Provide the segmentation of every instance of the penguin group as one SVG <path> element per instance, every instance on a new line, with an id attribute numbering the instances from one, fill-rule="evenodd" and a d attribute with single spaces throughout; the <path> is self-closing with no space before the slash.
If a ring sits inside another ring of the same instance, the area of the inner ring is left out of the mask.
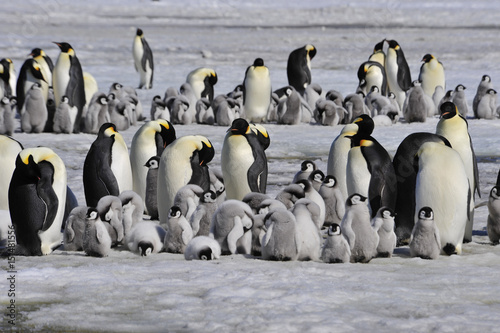
<path id="1" fill-rule="evenodd" d="M 1 183 L 2 210 L 8 210 L 16 235 L 15 253 L 19 255 L 46 255 L 56 250 L 81 251 L 92 257 L 107 257 L 113 248 L 124 248 L 143 257 L 163 252 L 183 254 L 186 260 L 212 260 L 224 255 L 242 254 L 275 261 L 308 260 L 329 263 L 367 263 L 376 257 L 390 258 L 397 246 L 408 246 L 410 256 L 431 259 L 462 253 L 463 244 L 471 241 L 476 193 L 480 195 L 477 161 L 468 129 L 469 111 L 462 84 L 446 92 L 444 67 L 434 54 L 424 54 L 418 80 L 412 81 L 409 66 L 398 41 L 385 39 L 375 45 L 373 52 L 357 71 L 358 85 L 354 92 L 345 96 L 333 89 L 325 91 L 312 79 L 311 62 L 318 52 L 314 45 L 307 44 L 290 52 L 286 67 L 288 85 L 272 90 L 270 71 L 262 57 L 255 58 L 246 69 L 241 83 L 227 94 L 215 95 L 215 86 L 219 79 L 215 70 L 206 66 L 193 69 L 179 87 L 168 87 L 163 96 L 155 95 L 151 102 L 150 117 L 146 117 L 136 88 L 115 81 L 106 92 L 101 91 L 92 75 L 84 72 L 73 47 L 68 42 L 57 42 L 60 52 L 55 66 L 43 50 L 35 47 L 21 68 L 15 90 L 12 84 L 13 64 L 10 59 L 1 59 L 0 151 L 9 169 Z M 273 197 L 267 191 L 269 171 L 266 150 L 272 142 L 265 124 L 342 126 L 341 132 L 331 143 L 326 173 L 319 170 L 313 160 L 304 161 L 292 180 Z M 87 133 L 94 136 L 83 165 L 84 205 L 77 204 L 68 185 L 65 163 L 48 147 L 26 148 L 11 138 L 17 132 Z M 375 127 L 423 121 L 439 117 L 435 133 L 412 133 L 402 141 L 393 157 L 372 135 Z M 143 30 L 138 28 L 132 46 L 134 65 L 140 76 L 139 89 L 153 89 L 154 68 L 152 50 L 145 39 Z M 196 123 L 228 128 L 222 144 L 220 171 L 209 166 L 215 155 L 215 147 L 207 137 L 195 134 L 178 136 L 174 127 Z M 472 105 L 474 118 L 497 118 L 496 93 L 488 75 L 483 75 Z M 492 243 L 498 243 L 500 236 L 500 210 L 495 202 L 500 196 L 500 183 L 490 190 L 488 232 Z M 121 132 L 138 128 L 131 142 L 126 143 Z"/>

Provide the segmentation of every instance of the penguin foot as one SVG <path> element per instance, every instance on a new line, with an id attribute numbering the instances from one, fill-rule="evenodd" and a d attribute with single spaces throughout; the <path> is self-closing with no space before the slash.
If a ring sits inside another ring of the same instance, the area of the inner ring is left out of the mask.
<path id="1" fill-rule="evenodd" d="M 443 247 L 443 251 L 448 255 L 458 254 L 457 253 L 456 248 L 457 247 L 450 243 L 448 243 Z"/>

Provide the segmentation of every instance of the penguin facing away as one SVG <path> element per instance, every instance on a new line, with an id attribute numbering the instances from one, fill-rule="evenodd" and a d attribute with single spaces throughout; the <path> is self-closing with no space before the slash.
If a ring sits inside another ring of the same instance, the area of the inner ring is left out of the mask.
<path id="1" fill-rule="evenodd" d="M 402 108 L 404 102 L 406 91 L 410 88 L 412 80 L 411 79 L 411 73 L 403 51 L 397 41 L 393 40 L 386 40 L 389 46 L 385 62 L 385 67 L 389 91 L 393 92 L 396 96 L 400 108 Z"/>
<path id="2" fill-rule="evenodd" d="M 265 225 L 267 230 L 262 240 L 262 256 L 264 260 L 283 261 L 292 261 L 297 260 L 298 254 L 298 244 L 296 228 L 296 220 L 294 215 L 288 211 L 283 209 L 280 209 L 269 212 L 264 219 Z"/>
<path id="3" fill-rule="evenodd" d="M 248 67 L 245 73 L 245 77 L 243 83 L 243 105 L 246 119 L 249 121 L 258 123 L 262 122 L 266 119 L 269 107 L 271 103 L 271 97 L 272 91 L 269 70 L 264 64 L 263 59 L 257 58 L 252 65 Z"/>
<path id="4" fill-rule="evenodd" d="M 136 70 L 140 75 L 140 82 L 138 88 L 141 89 L 149 89 L 153 88 L 154 64 L 152 51 L 149 45 L 144 36 L 143 29 L 137 28 L 133 43 L 132 51 L 134 60 L 134 65 Z"/>

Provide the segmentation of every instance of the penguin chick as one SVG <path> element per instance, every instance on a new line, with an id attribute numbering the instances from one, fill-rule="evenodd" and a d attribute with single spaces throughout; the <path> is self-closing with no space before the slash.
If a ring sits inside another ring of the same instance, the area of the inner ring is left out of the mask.
<path id="1" fill-rule="evenodd" d="M 325 203 L 323 199 L 316 189 L 314 188 L 309 180 L 300 180 L 296 183 L 304 187 L 304 194 L 305 198 L 310 200 L 317 204 L 319 209 L 318 214 L 313 217 L 318 230 L 321 230 L 325 221 L 326 209 Z"/>
<path id="2" fill-rule="evenodd" d="M 145 165 L 148 169 L 146 180 L 146 193 L 145 202 L 146 208 L 152 220 L 159 220 L 158 212 L 157 189 L 158 170 L 160 158 L 159 156 L 154 156 L 149 159 Z"/>
<path id="3" fill-rule="evenodd" d="M 379 242 L 377 248 L 378 257 L 392 257 L 393 252 L 397 242 L 397 238 L 395 232 L 395 216 L 393 211 L 387 207 L 381 207 L 378 211 L 376 215 L 371 222 L 372 226 L 378 234 L 379 238 Z"/>
<path id="4" fill-rule="evenodd" d="M 345 199 L 344 199 L 341 191 L 337 185 L 337 182 L 334 176 L 328 175 L 323 182 L 322 186 L 320 188 L 319 193 L 323 199 L 325 203 L 325 219 L 324 226 L 330 226 L 334 224 L 340 224 L 345 213 Z"/>
<path id="5" fill-rule="evenodd" d="M 485 74 L 486 75 L 483 75 L 473 100 L 473 106 L 472 104 L 474 115 L 478 119 L 478 115 L 477 111 L 478 105 L 482 97 L 486 94 L 489 89 L 493 89 L 493 87 L 490 76 Z"/>
<path id="6" fill-rule="evenodd" d="M 277 200 L 283 203 L 286 207 L 288 209 L 292 208 L 295 202 L 301 198 L 305 197 L 304 187 L 298 184 L 290 184 L 284 188 L 279 192 L 275 198 Z"/>
<path id="7" fill-rule="evenodd" d="M 292 182 L 295 183 L 299 180 L 304 179 L 308 179 L 310 174 L 315 170 L 316 170 L 316 165 L 313 161 L 309 160 L 306 160 L 301 163 L 301 166 L 300 171 L 297 172 L 294 177 Z"/>
<path id="8" fill-rule="evenodd" d="M 209 190 L 204 192 L 200 199 L 200 202 L 191 216 L 190 220 L 190 224 L 193 230 L 193 235 L 198 236 L 208 236 L 210 232 L 210 225 L 214 214 L 217 209 L 217 199 L 216 195 L 213 191 Z"/>
<path id="9" fill-rule="evenodd" d="M 287 210 L 285 206 L 282 202 L 274 199 L 264 199 L 261 203 L 257 209 L 257 211 L 254 216 L 254 223 L 252 227 L 252 255 L 257 256 L 262 256 L 262 241 L 265 234 L 266 233 L 265 218 L 269 212 L 279 209 Z"/>
<path id="10" fill-rule="evenodd" d="M 76 106 L 71 107 L 69 104 L 69 99 L 67 96 L 63 96 L 60 104 L 56 107 L 56 111 L 54 117 L 53 131 L 56 133 L 63 133 L 67 134 L 72 133 L 76 116 L 78 112 Z"/>
<path id="11" fill-rule="evenodd" d="M 439 231 L 434 221 L 434 215 L 432 209 L 429 207 L 423 207 L 418 214 L 418 219 L 413 228 L 409 245 L 411 257 L 419 257 L 423 259 L 438 259 L 441 249 L 441 245 Z"/>
<path id="12" fill-rule="evenodd" d="M 481 98 L 477 106 L 476 117 L 480 119 L 497 119 L 497 92 L 493 89 L 489 89 Z"/>
<path id="13" fill-rule="evenodd" d="M 167 223 L 166 234 L 164 240 L 164 247 L 167 252 L 174 253 L 184 253 L 186 247 L 189 242 L 193 237 L 193 232 L 191 227 L 189 223 L 183 215 L 181 209 L 176 206 L 172 206 L 169 212 Z"/>
<path id="14" fill-rule="evenodd" d="M 174 198 L 174 205 L 180 208 L 183 216 L 189 221 L 193 213 L 196 209 L 199 203 L 200 199 L 204 192 L 202 188 L 195 184 L 187 184 L 179 189 L 176 194 Z"/>
<path id="15" fill-rule="evenodd" d="M 298 260 L 307 260 L 318 261 L 320 256 L 321 238 L 319 230 L 316 223 L 320 210 L 319 206 L 309 199 L 304 198 L 297 201 L 291 211 L 295 217 L 296 221 L 296 236 L 298 251 Z"/>
<path id="16" fill-rule="evenodd" d="M 207 236 L 196 236 L 189 242 L 185 249 L 184 256 L 186 260 L 213 260 L 220 259 L 221 250 L 219 243 L 215 240 Z"/>
<path id="17" fill-rule="evenodd" d="M 269 195 L 263 193 L 257 192 L 251 192 L 249 193 L 243 197 L 242 201 L 250 206 L 254 214 L 259 214 L 259 210 L 261 205 L 264 200 L 270 199 Z"/>
<path id="18" fill-rule="evenodd" d="M 489 214 L 487 220 L 487 228 L 488 236 L 490 240 L 493 244 L 498 244 L 500 239 L 500 185 L 497 179 L 497 185 L 492 188 L 490 192 L 489 200 L 487 205 Z"/>
<path id="19" fill-rule="evenodd" d="M 142 222 L 143 218 L 144 206 L 142 199 L 137 193 L 131 190 L 126 190 L 128 191 L 124 191 L 118 196 L 121 201 L 122 207 L 122 212 L 123 230 L 125 237 L 129 231 L 133 228 L 136 223 Z"/>
<path id="20" fill-rule="evenodd" d="M 466 87 L 461 84 L 457 85 L 452 95 L 452 100 L 451 100 L 456 106 L 460 114 L 465 118 L 467 117 L 468 111 L 468 107 L 465 92 Z"/>
<path id="21" fill-rule="evenodd" d="M 41 133 L 44 129 L 48 116 L 47 108 L 44 99 L 40 83 L 34 83 L 30 89 L 27 94 L 26 99 L 21 110 L 21 128 L 23 132 L 30 133 Z"/>
<path id="22" fill-rule="evenodd" d="M 86 215 L 85 230 L 83 241 L 83 249 L 85 253 L 89 256 L 98 257 L 107 257 L 111 248 L 111 239 L 103 223 L 99 217 L 98 211 L 94 208 L 89 208 Z"/>
<path id="23" fill-rule="evenodd" d="M 111 228 L 107 228 L 110 233 L 113 245 L 118 245 L 123 241 L 124 237 L 124 232 L 122 218 L 122 205 L 121 200 L 116 196 L 108 195 L 104 196 L 99 200 L 96 208 L 99 213 L 101 221 L 106 222 L 111 226 Z"/>
<path id="24" fill-rule="evenodd" d="M 323 172 L 321 170 L 317 169 L 310 174 L 308 179 L 311 183 L 313 187 L 318 192 L 323 183 L 325 176 Z"/>
<path id="25" fill-rule="evenodd" d="M 283 261 L 292 261 L 297 260 L 298 254 L 298 244 L 296 228 L 296 218 L 291 212 L 282 209 L 278 209 L 267 214 L 264 220 L 267 230 L 262 240 L 262 257 L 264 260 Z"/>
<path id="26" fill-rule="evenodd" d="M 334 223 L 328 227 L 328 231 L 327 238 L 322 248 L 321 260 L 326 263 L 346 263 L 350 262 L 351 252 L 350 246 L 341 231 L 340 225 Z"/>
<path id="27" fill-rule="evenodd" d="M 64 230 L 63 238 L 64 250 L 67 251 L 83 251 L 83 239 L 85 231 L 86 219 L 88 207 L 84 206 L 79 206 L 72 209 L 68 216 Z"/>
<path id="28" fill-rule="evenodd" d="M 6 98 L 8 97 L 3 97 L 0 102 L 0 134 L 4 134 L 11 137 L 14 132 L 16 124 L 15 123 L 15 112 L 14 108 L 17 102 L 16 97 Z"/>
<path id="29" fill-rule="evenodd" d="M 147 256 L 151 254 L 160 252 L 162 250 L 166 232 L 165 229 L 156 223 L 149 221 L 142 221 L 142 222 L 135 224 L 126 236 L 126 243 L 129 250 L 142 256 Z"/>

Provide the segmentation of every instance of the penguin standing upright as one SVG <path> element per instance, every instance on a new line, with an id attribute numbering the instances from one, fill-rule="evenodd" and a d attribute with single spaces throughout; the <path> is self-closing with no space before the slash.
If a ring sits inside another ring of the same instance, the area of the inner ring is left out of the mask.
<path id="1" fill-rule="evenodd" d="M 323 245 L 322 250 L 321 259 L 326 263 L 346 263 L 350 262 L 351 252 L 350 246 L 341 231 L 340 225 L 334 222 L 328 229 L 327 238 Z"/>
<path id="2" fill-rule="evenodd" d="M 9 98 L 14 95 L 15 84 L 16 80 L 16 75 L 13 62 L 10 58 L 4 58 L 0 60 L 0 99 L 4 97 L 8 97 Z"/>
<path id="3" fill-rule="evenodd" d="M 116 131 L 116 127 L 110 123 L 102 124 L 96 139 L 92 144 L 86 156 L 83 168 L 83 179 L 84 189 L 87 206 L 92 207 L 96 207 L 100 198 L 106 195 L 111 195 L 118 196 L 121 192 L 132 189 L 132 174 L 128 150 L 121 134 Z"/>
<path id="4" fill-rule="evenodd" d="M 497 114 L 497 91 L 493 89 L 488 89 L 485 95 L 483 95 L 479 102 L 477 106 L 477 113 L 476 117 L 480 119 L 496 119 L 498 115 Z"/>
<path id="5" fill-rule="evenodd" d="M 23 132 L 30 133 L 40 133 L 44 130 L 48 117 L 48 112 L 43 96 L 43 92 L 40 83 L 34 83 L 31 87 L 27 94 L 25 102 L 20 112 L 21 116 L 21 128 Z"/>
<path id="6" fill-rule="evenodd" d="M 466 118 L 468 113 L 468 107 L 467 100 L 465 95 L 465 91 L 466 87 L 462 84 L 458 84 L 455 88 L 453 92 L 451 101 L 455 104 L 457 108 L 459 113 L 461 114 L 463 118 Z"/>
<path id="7" fill-rule="evenodd" d="M 385 60 L 386 56 L 383 50 L 384 42 L 385 44 L 385 39 L 383 39 L 383 40 L 377 43 L 374 47 L 373 53 L 370 56 L 368 60 L 377 62 L 383 66 L 385 66 Z"/>
<path id="8" fill-rule="evenodd" d="M 432 97 L 435 91 L 437 86 L 441 86 L 444 91 L 446 89 L 445 80 L 445 75 L 444 68 L 442 64 L 436 57 L 431 54 L 426 54 L 422 59 L 423 64 L 421 65 L 418 79 L 421 83 L 422 88 L 428 96 Z"/>
<path id="9" fill-rule="evenodd" d="M 41 67 L 35 59 L 30 58 L 30 59 L 25 60 L 20 70 L 19 75 L 16 86 L 16 95 L 17 99 L 18 111 L 21 112 L 25 102 L 26 97 L 29 91 L 34 83 L 39 83 L 42 89 L 42 94 L 45 103 L 47 103 L 48 97 L 48 82 Z"/>
<path id="10" fill-rule="evenodd" d="M 283 261 L 292 261 L 297 259 L 298 255 L 298 242 L 296 228 L 296 220 L 294 215 L 289 211 L 284 209 L 272 210 L 267 214 L 264 220 L 267 230 L 262 239 L 262 256 L 264 260 Z"/>
<path id="11" fill-rule="evenodd" d="M 141 89 L 151 89 L 153 86 L 153 79 L 154 69 L 153 54 L 144 36 L 143 29 L 137 28 L 135 37 L 133 43 L 132 51 L 134 60 L 134 65 L 136 70 L 140 75 L 140 82 L 138 88 Z"/>
<path id="12" fill-rule="evenodd" d="M 12 138 L 4 135 L 0 135 L 0 163 L 2 166 L 2 171 L 0 174 L 0 210 L 9 210 L 8 195 L 9 185 L 11 181 L 12 176 L 16 166 L 16 159 L 20 151 L 24 149 L 23 145 L 19 142 Z"/>
<path id="13" fill-rule="evenodd" d="M 53 150 L 43 147 L 28 148 L 21 151 L 16 158 L 16 167 L 13 173 L 9 188 L 9 207 L 12 223 L 15 229 L 17 245 L 15 254 L 24 255 L 49 255 L 53 250 L 61 245 L 63 236 L 61 232 L 65 208 L 67 185 L 67 175 L 64 163 L 61 159 Z"/>
<path id="14" fill-rule="evenodd" d="M 111 248 L 111 244 L 112 240 L 104 224 L 100 218 L 98 213 L 96 209 L 91 207 L 92 208 L 88 208 L 86 219 L 85 227 L 85 231 L 83 239 L 83 249 L 85 253 L 89 256 L 96 257 L 105 257 L 108 255 Z"/>
<path id="15" fill-rule="evenodd" d="M 130 162 L 132 170 L 133 182 L 133 190 L 140 195 L 144 203 L 146 198 L 146 180 L 148 169 L 144 167 L 144 166 L 152 156 L 160 156 L 165 148 L 176 139 L 176 133 L 174 128 L 171 123 L 163 119 L 148 121 L 138 129 L 133 138 L 130 149 Z"/>
<path id="16" fill-rule="evenodd" d="M 31 51 L 30 55 L 39 64 L 42 70 L 42 72 L 49 86 L 52 86 L 52 74 L 54 66 L 52 61 L 50 57 L 45 53 L 45 51 L 39 48 L 35 48 Z"/>
<path id="17" fill-rule="evenodd" d="M 500 239 L 500 177 L 500 170 L 497 177 L 496 184 L 490 191 L 487 207 L 488 207 L 487 230 L 488 236 L 490 240 L 493 244 L 498 244 Z"/>
<path id="18" fill-rule="evenodd" d="M 80 130 L 83 108 L 86 102 L 84 83 L 82 68 L 74 50 L 71 45 L 65 42 L 59 43 L 54 43 L 58 45 L 61 51 L 53 70 L 52 80 L 56 105 L 56 107 L 60 104 L 64 95 L 68 97 L 70 107 L 76 106 L 78 112 L 74 122 L 73 133 L 79 133 Z"/>
<path id="19" fill-rule="evenodd" d="M 157 187 L 158 171 L 160 160 L 160 156 L 153 156 L 146 162 L 145 167 L 148 169 L 146 179 L 146 184 L 145 205 L 146 209 L 152 220 L 159 220 L 158 212 Z"/>
<path id="20" fill-rule="evenodd" d="M 245 116 L 248 121 L 259 123 L 265 121 L 271 101 L 272 90 L 269 69 L 264 64 L 263 59 L 257 58 L 252 65 L 248 67 L 245 73 L 245 77 L 243 83 L 243 105 Z"/>
<path id="21" fill-rule="evenodd" d="M 474 97 L 472 106 L 474 114 L 475 117 L 478 118 L 478 112 L 477 114 L 478 105 L 482 97 L 486 94 L 489 89 L 493 89 L 493 87 L 490 76 L 485 74 L 486 75 L 483 75 Z"/>
<path id="22" fill-rule="evenodd" d="M 469 210 L 469 217 L 464 237 L 464 242 L 470 242 L 472 239 L 472 231 L 473 227 L 475 200 L 474 198 L 476 191 L 480 197 L 479 179 L 479 175 L 477 162 L 473 147 L 472 140 L 469 134 L 467 121 L 458 111 L 457 107 L 451 102 L 446 102 L 441 107 L 441 118 L 436 127 L 436 134 L 443 136 L 449 141 L 451 145 L 459 154 L 462 159 L 466 172 L 470 187 L 469 195 L 471 199 Z"/>
<path id="23" fill-rule="evenodd" d="M 175 196 L 180 188 L 188 184 L 194 184 L 198 185 L 204 190 L 209 190 L 210 184 L 210 178 L 207 164 L 211 161 L 215 153 L 212 143 L 206 137 L 198 135 L 191 135 L 178 138 L 165 148 L 160 158 L 160 162 L 158 172 L 158 201 L 159 205 L 158 209 L 159 217 L 161 224 L 166 224 L 169 209 L 173 206 Z"/>
<path id="24" fill-rule="evenodd" d="M 429 207 L 422 207 L 418 213 L 418 217 L 416 220 L 415 225 L 412 231 L 409 246 L 411 257 L 419 257 L 423 259 L 436 259 L 439 257 L 441 249 L 441 243 L 439 231 L 434 221 L 434 215 L 433 210 Z"/>
<path id="25" fill-rule="evenodd" d="M 221 155 L 221 165 L 227 199 L 233 199 L 242 200 L 245 195 L 251 192 L 265 193 L 267 184 L 267 175 L 268 169 L 265 151 L 269 145 L 269 135 L 262 126 L 258 128 L 252 126 L 244 118 L 239 118 L 234 120 L 224 140 Z"/>
<path id="26" fill-rule="evenodd" d="M 389 46 L 385 62 L 385 67 L 389 91 L 395 93 L 400 108 L 402 108 L 405 98 L 406 91 L 410 88 L 412 82 L 410 70 L 402 49 L 396 40 L 386 40 Z"/>
<path id="27" fill-rule="evenodd" d="M 294 87 L 299 94 L 304 95 L 305 90 L 307 86 L 311 84 L 312 77 L 311 72 L 311 67 L 310 63 L 316 54 L 318 50 L 312 44 L 308 44 L 291 52 L 288 59 L 287 66 L 287 72 L 288 84 Z"/>

